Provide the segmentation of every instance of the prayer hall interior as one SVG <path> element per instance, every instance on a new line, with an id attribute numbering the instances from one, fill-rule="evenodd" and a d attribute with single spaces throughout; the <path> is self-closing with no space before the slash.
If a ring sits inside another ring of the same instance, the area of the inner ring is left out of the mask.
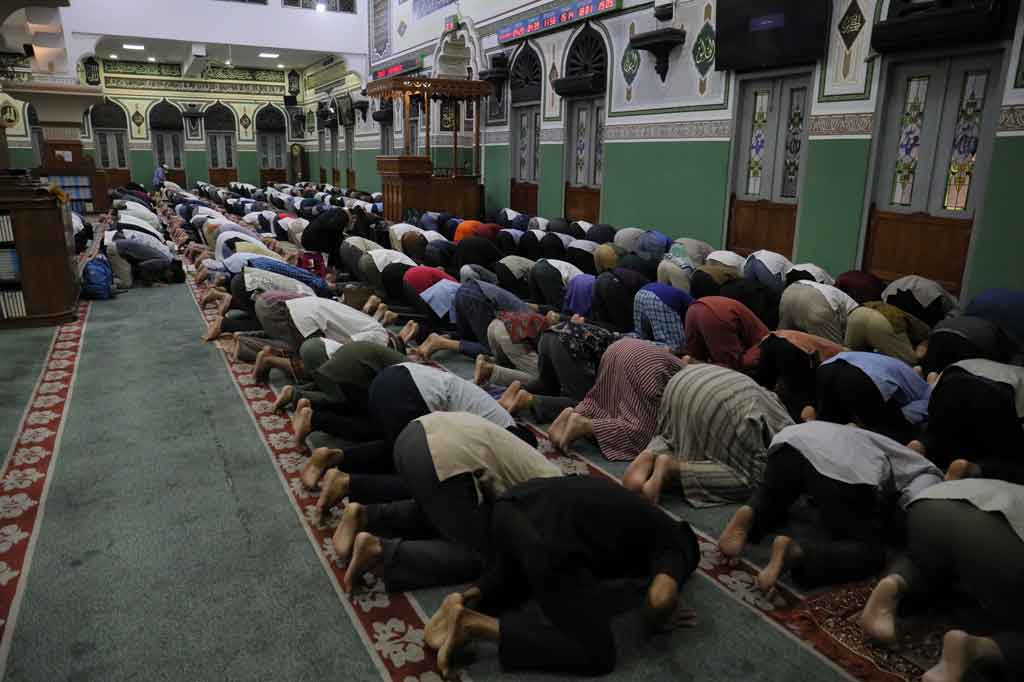
<path id="1" fill-rule="evenodd" d="M 1024 175 L 1024 11 L 1015 0 L 4 0 L 0 9 L 0 678 L 14 682 L 146 680 L 632 680 L 938 682 L 1024 680 L 1024 323 L 1020 180 Z"/>

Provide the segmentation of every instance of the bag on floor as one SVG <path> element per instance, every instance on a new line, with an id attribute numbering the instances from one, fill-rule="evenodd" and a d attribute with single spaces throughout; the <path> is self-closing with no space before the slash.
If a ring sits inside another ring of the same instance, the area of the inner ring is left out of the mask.
<path id="1" fill-rule="evenodd" d="M 81 279 L 81 294 L 84 298 L 96 300 L 108 300 L 114 296 L 113 272 L 109 263 L 104 256 L 96 256 L 89 260 L 83 268 Z"/>
<path id="2" fill-rule="evenodd" d="M 296 258 L 296 265 L 301 268 L 310 272 L 322 278 L 327 274 L 326 262 L 322 253 L 309 251 L 298 251 Z"/>

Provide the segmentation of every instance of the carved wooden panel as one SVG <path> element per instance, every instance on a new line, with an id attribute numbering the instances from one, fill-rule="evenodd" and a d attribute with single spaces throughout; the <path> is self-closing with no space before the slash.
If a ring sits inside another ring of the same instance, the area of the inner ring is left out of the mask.
<path id="1" fill-rule="evenodd" d="M 350 190 L 357 188 L 356 181 L 356 176 L 355 171 L 350 168 L 346 170 L 346 188 Z"/>
<path id="2" fill-rule="evenodd" d="M 93 178 L 93 195 L 94 209 L 98 212 L 104 212 L 110 208 L 109 191 L 127 185 L 131 180 L 130 169 L 104 169 L 95 171 Z"/>
<path id="3" fill-rule="evenodd" d="M 516 211 L 532 216 L 537 215 L 538 197 L 538 184 L 534 183 L 520 182 L 512 178 L 511 183 L 510 202 L 509 207 Z"/>
<path id="4" fill-rule="evenodd" d="M 269 184 L 280 183 L 286 183 L 288 174 L 286 169 L 260 169 L 260 185 L 264 187 Z"/>
<path id="5" fill-rule="evenodd" d="M 873 206 L 869 224 L 864 260 L 865 269 L 887 282 L 909 274 L 915 274 L 935 280 L 952 293 L 960 293 L 971 235 L 972 220 L 934 217 L 924 213 L 909 214 L 878 211 Z"/>
<path id="6" fill-rule="evenodd" d="M 335 167 L 332 171 L 332 175 L 331 184 L 337 187 L 340 185 L 340 170 Z"/>
<path id="7" fill-rule="evenodd" d="M 182 169 L 168 169 L 166 172 L 166 179 L 175 183 L 182 187 L 187 187 L 186 172 Z"/>
<path id="8" fill-rule="evenodd" d="M 220 168 L 216 169 L 212 168 L 209 171 L 209 182 L 219 187 L 225 187 L 231 182 L 237 182 L 237 170 L 233 168 Z"/>
<path id="9" fill-rule="evenodd" d="M 402 221 L 408 209 L 420 211 L 442 211 L 467 219 L 479 217 L 482 206 L 482 188 L 476 176 L 433 177 L 430 159 L 426 157 L 378 157 L 378 169 L 382 180 L 386 220 L 398 222 Z"/>
<path id="10" fill-rule="evenodd" d="M 582 220 L 593 223 L 599 223 L 600 203 L 600 189 L 594 188 L 573 186 L 567 183 L 565 191 L 565 205 L 564 209 L 565 217 L 571 221 Z"/>
<path id="11" fill-rule="evenodd" d="M 746 200 L 738 200 L 733 196 L 727 240 L 728 249 L 745 256 L 756 250 L 764 249 L 776 252 L 792 259 L 797 207 L 795 204 L 776 203 L 765 200 L 752 201 Z"/>

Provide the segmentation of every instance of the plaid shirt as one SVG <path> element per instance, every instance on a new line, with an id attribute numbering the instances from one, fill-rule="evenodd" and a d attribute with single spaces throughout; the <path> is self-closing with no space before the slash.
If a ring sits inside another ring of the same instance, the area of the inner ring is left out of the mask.
<path id="1" fill-rule="evenodd" d="M 664 347 L 674 354 L 680 353 L 685 343 L 683 321 L 675 311 L 659 299 L 655 293 L 645 290 L 639 290 L 634 299 L 634 333 L 639 338 L 650 340 L 657 345 Z"/>
<path id="2" fill-rule="evenodd" d="M 331 293 L 325 280 L 303 269 L 284 262 L 269 258 L 256 258 L 248 261 L 247 266 L 274 273 L 294 279 L 308 286 L 320 297 L 330 297 Z"/>

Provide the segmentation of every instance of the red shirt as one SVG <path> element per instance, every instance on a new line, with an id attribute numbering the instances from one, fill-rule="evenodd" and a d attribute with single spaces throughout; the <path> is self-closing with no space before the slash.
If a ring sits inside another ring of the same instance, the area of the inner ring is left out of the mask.
<path id="1" fill-rule="evenodd" d="M 441 280 L 449 280 L 455 282 L 457 281 L 442 270 L 433 267 L 423 266 L 417 266 L 409 269 L 403 274 L 403 281 L 411 286 L 416 292 L 420 294 Z"/>

